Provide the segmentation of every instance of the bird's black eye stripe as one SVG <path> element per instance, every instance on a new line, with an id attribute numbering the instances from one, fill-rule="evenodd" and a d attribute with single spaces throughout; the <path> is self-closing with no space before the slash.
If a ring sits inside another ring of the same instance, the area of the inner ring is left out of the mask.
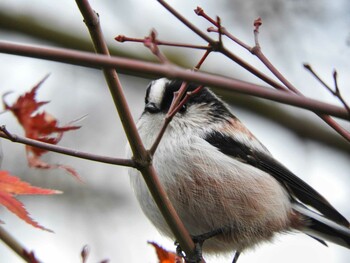
<path id="1" fill-rule="evenodd" d="M 147 104 L 149 102 L 149 98 L 150 90 L 152 85 L 152 81 L 148 86 L 146 90 L 145 100 L 145 104 Z"/>
<path id="2" fill-rule="evenodd" d="M 231 114 L 227 114 L 228 110 L 222 102 L 216 99 L 215 95 L 210 92 L 207 88 L 203 88 L 200 92 L 190 97 L 190 98 L 186 103 L 179 111 L 179 113 L 185 113 L 190 105 L 195 104 L 210 103 L 214 110 L 208 115 L 215 118 L 225 119 Z M 174 93 L 179 90 L 183 82 L 182 80 L 175 80 L 171 81 L 165 82 L 164 91 L 161 97 L 161 102 L 155 102 L 159 112 L 167 113 L 169 109 L 174 97 Z M 156 80 L 149 84 L 146 91 L 145 102 L 146 105 L 151 102 L 153 102 L 151 97 L 151 90 L 155 84 Z M 194 83 L 189 83 L 187 87 L 187 93 L 194 90 L 199 86 Z"/>
<path id="3" fill-rule="evenodd" d="M 174 94 L 176 92 L 179 90 L 183 82 L 182 80 L 174 80 L 169 83 L 168 83 L 164 93 L 163 96 L 163 98 L 161 104 L 161 109 L 166 112 L 167 112 L 173 100 Z M 193 91 L 198 85 L 191 83 L 187 86 L 187 91 Z M 180 110 L 179 112 L 182 113 L 186 111 L 187 107 L 187 105 L 184 105 Z"/>

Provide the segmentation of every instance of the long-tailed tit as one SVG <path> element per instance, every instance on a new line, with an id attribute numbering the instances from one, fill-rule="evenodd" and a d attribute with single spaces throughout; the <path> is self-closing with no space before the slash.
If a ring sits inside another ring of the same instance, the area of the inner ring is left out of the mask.
<path id="1" fill-rule="evenodd" d="M 233 115 L 225 104 L 207 88 L 203 88 L 200 92 L 192 96 L 174 117 L 167 128 L 153 157 L 153 164 L 170 199 L 180 217 L 192 236 L 198 236 L 212 232 L 218 234 L 204 242 L 203 252 L 218 253 L 236 251 L 235 262 L 239 253 L 255 246 L 260 243 L 271 240 L 275 234 L 293 231 L 301 231 L 323 243 L 327 240 L 350 249 L 350 236 L 349 223 L 325 198 L 272 157 L 270 153 L 240 121 Z M 148 86 L 145 101 L 145 108 L 137 124 L 140 135 L 146 147 L 151 147 L 163 123 L 164 119 L 173 99 L 173 95 L 180 87 L 182 81 L 172 81 L 163 78 L 154 81 Z M 174 239 L 174 237 L 152 198 L 142 177 L 137 170 L 130 170 L 131 180 L 138 200 L 145 214 L 162 233 Z M 190 84 L 187 91 L 193 90 L 198 86 Z"/>

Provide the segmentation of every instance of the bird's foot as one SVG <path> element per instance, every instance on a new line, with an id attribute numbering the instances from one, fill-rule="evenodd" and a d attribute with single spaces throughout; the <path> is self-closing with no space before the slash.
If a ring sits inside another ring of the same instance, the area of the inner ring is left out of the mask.
<path id="1" fill-rule="evenodd" d="M 209 239 L 218 235 L 225 233 L 228 230 L 225 228 L 220 228 L 203 234 L 197 235 L 191 235 L 192 239 L 195 244 L 195 250 L 193 254 L 189 256 L 184 254 L 182 249 L 178 242 L 176 240 L 175 245 L 177 246 L 176 251 L 179 256 L 184 258 L 187 263 L 196 263 L 201 262 L 202 258 L 202 247 L 204 242 Z"/>

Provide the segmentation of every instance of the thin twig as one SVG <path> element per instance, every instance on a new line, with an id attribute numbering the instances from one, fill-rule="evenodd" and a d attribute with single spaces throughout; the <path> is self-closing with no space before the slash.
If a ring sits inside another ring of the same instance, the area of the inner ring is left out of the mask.
<path id="1" fill-rule="evenodd" d="M 221 20 L 219 16 L 217 16 L 218 33 L 218 35 L 219 37 L 218 42 L 221 47 L 223 45 L 222 40 L 222 33 L 223 35 L 221 24 Z"/>
<path id="2" fill-rule="evenodd" d="M 162 64 L 154 63 L 133 59 L 129 59 L 118 57 L 111 57 L 92 53 L 66 49 L 24 45 L 0 41 L 0 52 L 60 62 L 94 68 L 102 68 L 100 67 L 115 68 L 133 75 L 142 74 L 148 74 L 154 78 L 159 77 L 166 77 L 170 79 L 181 79 L 189 82 L 193 82 L 209 86 L 214 86 L 219 89 L 237 92 L 243 94 L 250 95 L 279 102 L 313 111 L 330 115 L 343 119 L 348 120 L 348 113 L 344 108 L 336 106 L 316 100 L 270 89 L 263 86 L 235 79 L 207 73 L 191 71 L 187 69 L 171 64 Z"/>
<path id="3" fill-rule="evenodd" d="M 149 36 L 144 39 L 144 46 L 145 46 L 158 58 L 160 62 L 165 64 L 169 62 L 165 55 L 161 52 L 158 46 L 157 42 L 157 34 L 155 30 L 152 30 Z"/>
<path id="4" fill-rule="evenodd" d="M 334 96 L 338 98 L 341 103 L 343 104 L 344 108 L 348 111 L 349 115 L 349 120 L 350 118 L 350 107 L 345 100 L 342 95 L 339 88 L 337 78 L 337 72 L 338 71 L 334 70 L 332 76 L 333 76 L 334 86 L 334 90 L 326 83 L 321 78 L 313 69 L 310 64 L 306 64 L 305 62 L 304 67 L 304 68 L 308 70 L 326 89 Z"/>
<path id="5" fill-rule="evenodd" d="M 335 92 L 333 94 L 340 100 L 343 105 L 347 110 L 349 114 L 349 120 L 350 118 L 350 107 L 348 103 L 346 102 L 341 93 L 339 88 L 338 83 L 337 77 L 338 75 L 336 70 L 334 70 L 333 73 L 334 84 L 335 88 Z"/>
<path id="6" fill-rule="evenodd" d="M 203 85 L 199 85 L 197 88 L 192 91 L 188 92 L 186 92 L 185 97 L 180 101 L 176 107 L 175 107 L 168 113 L 169 117 L 173 118 L 173 117 L 187 102 L 190 98 L 192 96 L 199 93 L 204 87 Z"/>
<path id="7" fill-rule="evenodd" d="M 203 17 L 208 21 L 214 25 L 215 27 L 219 28 L 219 24 L 213 19 L 205 13 L 205 12 L 202 7 L 197 6 L 197 8 L 193 10 L 198 16 L 202 16 Z"/>
<path id="8" fill-rule="evenodd" d="M 233 41 L 242 47 L 250 52 L 252 48 L 248 45 L 244 43 L 244 42 L 240 40 L 229 32 L 225 27 L 221 27 L 221 30 L 222 34 L 226 36 Z M 219 31 L 218 29 L 213 27 L 209 27 L 208 29 L 207 27 L 207 32 L 212 32 L 219 33 Z"/>
<path id="9" fill-rule="evenodd" d="M 198 71 L 211 52 L 212 50 L 209 49 L 207 50 L 206 51 L 200 60 L 194 68 L 194 71 Z"/>
<path id="10" fill-rule="evenodd" d="M 2 227 L 0 225 L 0 240 L 1 240 L 13 251 L 26 262 L 31 263 L 37 262 L 39 263 L 39 261 L 32 252 L 28 252 L 15 238 Z"/>
<path id="11" fill-rule="evenodd" d="M 146 150 L 137 131 L 137 129 L 124 95 L 122 87 L 115 69 L 108 68 L 104 67 L 103 70 L 104 74 L 112 95 L 131 148 L 135 161 L 142 165 L 138 168 L 142 174 L 145 181 L 151 193 L 154 200 L 172 232 L 173 232 L 177 240 L 181 245 L 187 255 L 193 255 L 195 246 L 188 232 L 177 214 L 160 182 L 155 170 L 151 162 L 150 155 Z M 91 7 L 87 0 L 76 0 L 78 6 L 84 18 L 84 20 L 88 28 L 97 53 L 100 53 L 109 56 L 108 50 L 99 22 L 98 17 Z"/>
<path id="12" fill-rule="evenodd" d="M 260 49 L 260 44 L 258 38 L 259 33 L 259 29 L 262 24 L 262 20 L 259 16 L 258 18 L 254 20 L 254 27 L 255 27 L 254 31 L 254 35 L 255 47 Z"/>
<path id="13" fill-rule="evenodd" d="M 186 48 L 199 49 L 206 50 L 210 48 L 208 46 L 198 45 L 197 45 L 182 43 L 178 43 L 156 39 L 155 43 L 160 46 L 168 46 Z M 143 43 L 145 42 L 145 38 L 135 38 L 129 37 L 122 35 L 117 35 L 119 36 L 115 37 L 115 40 L 122 43 L 125 42 L 130 42 Z"/>
<path id="14" fill-rule="evenodd" d="M 236 43 L 249 51 L 251 51 L 252 48 L 248 45 L 243 42 L 226 30 L 226 28 L 221 25 L 221 20 L 220 23 L 217 21 L 216 21 L 207 14 L 205 12 L 202 8 L 198 6 L 194 11 L 198 16 L 201 16 L 214 25 L 216 27 L 211 27 L 207 28 L 207 32 L 215 32 L 220 34 L 225 35 L 229 38 Z"/>
<path id="15" fill-rule="evenodd" d="M 259 18 L 254 21 L 254 35 L 255 45 L 252 49 L 252 54 L 256 55 L 263 64 L 285 85 L 287 92 L 292 92 L 300 96 L 300 97 L 304 97 L 304 95 L 292 84 L 287 80 L 284 76 L 270 61 L 264 54 L 261 49 L 258 36 L 259 36 L 259 29 L 262 24 L 261 18 Z M 350 132 L 345 129 L 329 116 L 324 114 L 322 114 L 315 112 L 317 115 L 339 134 L 345 139 L 350 142 Z"/>
<path id="16" fill-rule="evenodd" d="M 166 115 L 164 119 L 163 124 L 157 136 L 157 137 L 149 151 L 153 156 L 155 152 L 166 130 L 166 129 L 172 120 L 176 113 L 180 112 L 179 111 L 186 103 L 190 98 L 192 96 L 196 94 L 202 90 L 204 86 L 200 84 L 195 90 L 186 92 L 188 86 L 188 82 L 182 82 L 182 83 L 178 91 L 174 92 L 174 95 L 173 100 Z"/>
<path id="17" fill-rule="evenodd" d="M 215 47 L 213 50 L 221 53 L 229 58 L 257 77 L 264 81 L 268 84 L 278 89 L 282 86 L 280 84 L 263 73 L 227 49 L 222 45 L 217 45 L 218 42 L 208 36 L 190 22 L 178 12 L 165 1 L 163 0 L 158 0 L 159 3 L 179 20 L 200 37 L 213 47 Z"/>
<path id="18" fill-rule="evenodd" d="M 154 142 L 149 150 L 150 154 L 153 156 L 165 132 L 168 125 L 172 119 L 176 112 L 171 115 L 169 113 L 173 112 L 177 105 L 179 104 L 182 97 L 185 94 L 188 84 L 187 82 L 182 82 L 181 86 L 180 86 L 179 90 L 174 93 L 173 99 L 166 116 L 164 119 L 163 124 Z"/>
<path id="19" fill-rule="evenodd" d="M 259 59 L 270 71 L 272 73 L 285 85 L 285 87 L 280 85 L 274 86 L 276 88 L 284 91 L 291 92 L 303 97 L 302 93 L 284 77 L 274 65 L 270 61 L 263 53 L 261 49 L 258 36 L 259 36 L 259 29 L 262 24 L 262 21 L 260 17 L 254 21 L 254 37 L 255 45 L 254 47 L 250 47 L 241 41 L 225 30 L 223 31 L 220 23 L 216 22 L 206 14 L 203 9 L 199 9 L 196 13 L 203 17 L 212 23 L 218 28 L 216 32 L 220 34 L 224 34 L 230 37 L 233 41 L 237 43 L 258 57 Z M 323 120 L 332 128 L 347 140 L 350 142 L 350 132 L 342 127 L 329 116 L 315 112 L 319 117 Z M 255 73 L 252 74 L 256 75 Z"/>
<path id="20" fill-rule="evenodd" d="M 116 158 L 98 155 L 84 152 L 68 148 L 39 141 L 13 134 L 8 131 L 5 126 L 0 126 L 0 137 L 6 139 L 10 140 L 13 142 L 28 145 L 35 147 L 53 152 L 59 153 L 75 157 L 88 160 L 117 165 L 137 168 L 137 164 L 131 159 L 126 159 Z"/>

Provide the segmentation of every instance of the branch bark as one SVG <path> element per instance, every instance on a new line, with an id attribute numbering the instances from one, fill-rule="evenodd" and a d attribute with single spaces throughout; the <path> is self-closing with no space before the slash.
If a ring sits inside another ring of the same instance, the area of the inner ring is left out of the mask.
<path id="1" fill-rule="evenodd" d="M 113 98 L 132 151 L 134 160 L 138 164 L 138 168 L 142 174 L 145 181 L 151 193 L 163 216 L 184 251 L 185 251 L 186 255 L 192 255 L 194 252 L 195 246 L 187 230 L 177 214 L 159 180 L 151 161 L 151 155 L 146 150 L 138 133 L 135 123 L 133 119 L 123 92 L 122 86 L 119 80 L 116 70 L 109 67 L 103 67 L 102 69 L 106 80 Z M 109 57 L 109 52 L 100 27 L 98 15 L 92 10 L 88 1 L 86 0 L 75 0 L 84 18 L 85 23 L 89 30 L 96 52 Z"/>
<path id="2" fill-rule="evenodd" d="M 34 255 L 34 253 L 33 252 L 29 252 L 9 233 L 2 227 L 0 225 L 0 240 L 1 240 L 13 251 L 26 262 L 31 263 L 39 262 Z"/>
<path id="3" fill-rule="evenodd" d="M 169 63 L 165 64 L 160 64 L 133 59 L 129 59 L 113 56 L 112 57 L 104 55 L 66 49 L 60 48 L 52 48 L 36 46 L 32 46 L 0 41 L 0 52 L 10 54 L 36 58 L 43 59 L 94 68 L 114 68 L 122 72 L 127 71 L 127 74 L 140 75 L 146 75 L 156 77 L 167 77 L 171 79 L 181 79 L 187 81 L 214 87 L 221 89 L 258 97 L 275 101 L 309 110 L 320 113 L 326 114 L 346 120 L 350 117 L 344 108 L 335 106 L 330 104 L 284 92 L 267 88 L 263 86 L 235 79 L 207 73 L 199 72 L 191 72 L 186 69 Z"/>
<path id="4" fill-rule="evenodd" d="M 277 69 L 267 58 L 262 52 L 258 41 L 259 28 L 262 24 L 261 17 L 254 21 L 255 31 L 254 29 L 255 47 L 250 47 L 239 40 L 231 34 L 225 29 L 221 27 L 219 16 L 216 21 L 209 17 L 200 7 L 195 10 L 195 14 L 202 16 L 217 27 L 217 31 L 219 34 L 219 41 L 215 41 L 208 36 L 196 27 L 167 3 L 163 0 L 159 0 L 157 1 L 174 16 L 200 37 L 206 41 L 213 49 L 213 50 L 221 53 L 247 70 L 260 79 L 277 89 L 296 94 L 303 98 L 303 96 L 300 91 L 293 86 Z M 222 34 L 229 36 L 229 38 L 258 57 L 263 64 L 280 80 L 283 85 L 278 83 L 261 72 L 224 47 L 221 40 Z M 333 119 L 329 116 L 315 111 L 316 114 L 345 139 L 350 143 L 350 132 L 343 128 Z M 349 113 L 347 118 L 350 119 Z"/>
<path id="5" fill-rule="evenodd" d="M 136 164 L 133 160 L 129 159 L 116 158 L 98 155 L 84 152 L 64 147 L 47 143 L 42 142 L 24 137 L 13 134 L 8 131 L 4 126 L 0 126 L 0 137 L 9 140 L 13 142 L 19 143 L 47 150 L 53 152 L 59 153 L 75 157 L 88 160 L 111 164 L 136 168 Z"/>

